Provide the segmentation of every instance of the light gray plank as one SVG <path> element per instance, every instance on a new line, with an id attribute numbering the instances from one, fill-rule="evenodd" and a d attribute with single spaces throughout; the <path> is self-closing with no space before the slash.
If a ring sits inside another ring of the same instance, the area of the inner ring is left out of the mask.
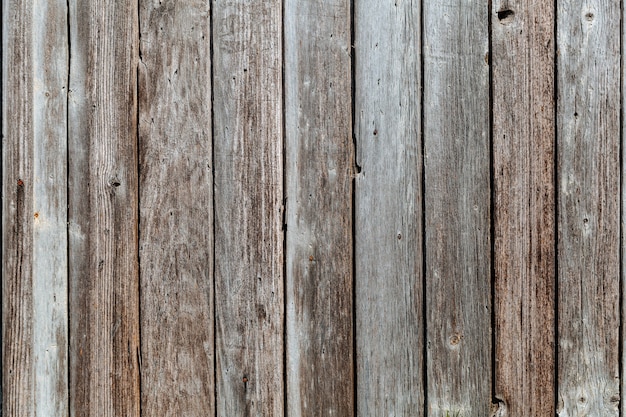
<path id="1" fill-rule="evenodd" d="M 412 416 L 424 407 L 423 367 L 422 244 L 421 119 L 420 2 L 381 2 L 377 0 L 355 2 L 355 129 L 357 162 L 361 169 L 355 181 L 355 262 L 357 386 L 357 416 L 387 415 Z"/>
<path id="2" fill-rule="evenodd" d="M 3 155 L 3 357 L 3 415 L 35 416 L 68 415 L 67 334 L 67 223 L 66 125 L 68 58 L 67 6 L 65 1 L 25 2 L 6 1 L 3 5 Z"/>
<path id="3" fill-rule="evenodd" d="M 346 0 L 287 0 L 285 4 L 285 70 L 287 229 L 287 362 L 288 414 L 293 417 L 312 415 L 352 416 L 354 412 L 353 325 L 352 307 L 353 257 L 352 234 L 352 185 L 355 172 L 353 155 L 351 97 L 351 57 L 350 2 Z"/>
<path id="4" fill-rule="evenodd" d="M 141 339 L 141 411 L 143 416 L 185 416 L 194 417 L 214 415 L 213 262 L 213 198 L 211 116 L 210 37 L 209 1 L 192 1 L 164 2 L 153 0 L 141 0 L 140 5 L 139 123 L 140 139 L 140 215 Z"/>
<path id="5" fill-rule="evenodd" d="M 558 305 L 559 365 L 557 410 L 560 416 L 617 416 L 619 412 L 619 272 L 619 263 L 620 117 L 620 2 L 589 2 L 581 0 L 562 0 L 557 3 L 557 52 L 558 96 L 557 100 L 558 222 Z"/>
<path id="6" fill-rule="evenodd" d="M 284 315 L 283 186 L 282 47 L 281 2 L 277 0 L 262 1 L 218 0 L 213 2 L 215 207 L 216 374 L 217 416 L 280 416 L 284 415 Z"/>
<path id="7" fill-rule="evenodd" d="M 70 0 L 71 65 L 70 69 L 68 167 L 70 290 L 70 411 L 72 416 L 139 416 L 139 301 L 138 252 L 137 103 L 136 90 L 138 53 L 137 2 L 128 0 L 105 3 Z"/>
<path id="8" fill-rule="evenodd" d="M 485 416 L 489 414 L 491 403 L 491 347 L 490 180 L 488 28 L 488 8 L 478 2 L 450 1 L 424 3 L 424 149 L 426 261 L 427 372 L 428 394 L 427 414 L 431 416 Z"/>

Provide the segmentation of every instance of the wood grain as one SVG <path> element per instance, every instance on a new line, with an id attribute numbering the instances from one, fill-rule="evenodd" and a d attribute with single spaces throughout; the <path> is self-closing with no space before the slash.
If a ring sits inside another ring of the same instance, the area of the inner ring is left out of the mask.
<path id="1" fill-rule="evenodd" d="M 558 137 L 558 282 L 559 353 L 558 376 L 558 413 L 562 416 L 617 416 L 619 412 L 619 309 L 620 249 L 619 240 L 620 222 L 619 203 L 620 181 L 620 4 L 616 2 L 596 2 L 592 4 L 581 0 L 558 1 L 557 11 Z"/>
<path id="2" fill-rule="evenodd" d="M 209 2 L 186 1 L 168 2 L 141 0 L 140 5 L 140 35 L 139 92 L 140 212 L 141 342 L 141 411 L 143 416 L 198 416 L 214 415 L 213 235 L 213 196 L 211 123 L 210 28 Z"/>
<path id="3" fill-rule="evenodd" d="M 357 378 L 357 416 L 385 415 L 412 416 L 424 406 L 423 368 L 422 249 L 421 111 L 420 2 L 387 3 L 374 0 L 355 2 L 355 130 L 357 162 L 361 169 L 355 180 L 355 287 Z"/>
<path id="4" fill-rule="evenodd" d="M 499 415 L 520 415 L 545 416 L 554 414 L 555 335 L 554 330 L 555 262 L 554 129 L 554 7 L 551 1 L 503 1 L 494 1 L 492 11 L 493 115 L 494 224 L 495 242 L 495 334 L 496 344 L 495 394 L 500 406 Z"/>
<path id="5" fill-rule="evenodd" d="M 285 75 L 287 226 L 287 361 L 288 415 L 294 417 L 316 415 L 352 416 L 354 412 L 353 324 L 352 310 L 353 306 L 352 185 L 355 172 L 351 120 L 351 53 L 350 2 L 346 0 L 287 0 L 285 4 Z"/>
<path id="6" fill-rule="evenodd" d="M 125 1 L 105 4 L 70 0 L 71 58 L 69 104 L 69 175 L 70 341 L 71 416 L 139 416 L 139 319 L 138 244 L 137 103 L 136 91 L 138 53 L 137 2 Z"/>
<path id="7" fill-rule="evenodd" d="M 489 49 L 488 8 L 479 3 L 452 0 L 440 2 L 425 2 L 424 7 L 424 163 L 426 281 L 427 355 L 426 361 L 428 388 L 427 414 L 431 416 L 488 416 L 491 408 L 491 243 L 489 108 L 489 69 L 487 56 Z"/>
<path id="8" fill-rule="evenodd" d="M 2 210 L 3 284 L 3 371 L 2 384 L 4 388 L 2 414 L 25 416 L 68 415 L 67 359 L 68 340 L 67 289 L 67 171 L 66 124 L 68 61 L 67 5 L 65 1 L 36 2 L 30 5 L 8 0 L 3 6 L 3 94 L 2 117 L 3 155 L 3 206 Z"/>
<path id="9" fill-rule="evenodd" d="M 218 0 L 213 3 L 215 205 L 216 376 L 217 416 L 280 416 L 284 414 L 284 329 L 283 172 L 282 49 L 281 2 L 277 0 L 254 2 L 242 0 Z"/>

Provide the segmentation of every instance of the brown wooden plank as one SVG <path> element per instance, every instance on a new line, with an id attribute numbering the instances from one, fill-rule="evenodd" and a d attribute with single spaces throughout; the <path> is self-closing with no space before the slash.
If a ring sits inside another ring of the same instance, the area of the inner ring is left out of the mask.
<path id="1" fill-rule="evenodd" d="M 424 173 L 426 276 L 427 357 L 426 361 L 428 392 L 427 414 L 434 417 L 449 416 L 487 416 L 490 412 L 492 396 L 491 343 L 491 234 L 489 100 L 489 74 L 488 55 L 489 47 L 488 8 L 479 2 L 449 1 L 424 3 Z"/>
<path id="2" fill-rule="evenodd" d="M 355 173 L 351 121 L 351 53 L 350 2 L 346 0 L 287 0 L 285 4 L 285 73 L 287 228 L 287 365 L 288 415 L 294 417 L 309 415 L 353 416 L 355 407 L 354 398 L 352 287 L 353 276 L 352 217 L 352 182 Z"/>
<path id="3" fill-rule="evenodd" d="M 220 0 L 213 3 L 215 210 L 216 374 L 217 416 L 280 416 L 284 414 L 284 353 L 283 195 L 282 39 L 281 4 L 279 0 L 258 1 Z"/>
<path id="4" fill-rule="evenodd" d="M 141 326 L 141 411 L 143 416 L 214 416 L 213 259 L 213 201 L 211 116 L 210 33 L 209 1 L 158 2 L 142 0 L 140 4 L 139 124 L 140 128 L 140 226 Z"/>
<path id="5" fill-rule="evenodd" d="M 355 182 L 355 287 L 357 378 L 357 416 L 379 415 L 412 416 L 424 408 L 423 364 L 422 247 L 421 113 L 420 2 L 387 3 L 376 0 L 363 0 L 355 3 L 355 131 L 357 158 L 361 171 Z"/>
<path id="6" fill-rule="evenodd" d="M 557 40 L 558 108 L 557 112 L 558 180 L 558 301 L 559 337 L 558 412 L 562 415 L 601 416 L 617 416 L 619 412 L 619 299 L 620 259 L 619 234 L 620 228 L 619 205 L 620 179 L 620 60 L 621 10 L 619 2 L 588 2 L 580 0 L 558 1 L 557 8 Z"/>
<path id="7" fill-rule="evenodd" d="M 3 240 L 3 377 L 4 397 L 2 406 L 4 415 L 28 416 L 67 415 L 68 406 L 67 341 L 67 178 L 66 171 L 68 43 L 66 2 L 56 0 L 37 5 L 36 11 L 28 2 L 7 1 L 3 6 L 3 107 L 2 117 L 3 155 L 3 216 L 2 220 Z"/>
<path id="8" fill-rule="evenodd" d="M 138 53 L 137 2 L 128 0 L 111 3 L 85 2 L 70 0 L 71 54 L 69 112 L 69 250 L 70 264 L 70 404 L 72 416 L 139 416 L 139 321 L 137 232 L 138 220 L 137 129 L 137 103 L 136 90 Z"/>
<path id="9" fill-rule="evenodd" d="M 495 267 L 495 329 L 496 345 L 495 393 L 500 405 L 499 415 L 518 415 L 545 416 L 554 414 L 555 330 L 554 301 L 555 276 L 554 225 L 555 218 L 554 193 L 554 144 L 555 134 L 554 111 L 554 9 L 552 1 L 494 1 L 492 11 L 493 116 Z"/>

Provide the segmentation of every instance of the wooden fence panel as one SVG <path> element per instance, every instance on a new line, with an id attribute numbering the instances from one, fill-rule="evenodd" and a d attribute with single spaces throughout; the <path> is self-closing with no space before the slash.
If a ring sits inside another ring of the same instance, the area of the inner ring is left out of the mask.
<path id="1" fill-rule="evenodd" d="M 351 416 L 354 412 L 353 324 L 353 304 L 352 187 L 354 172 L 351 95 L 351 9 L 349 0 L 286 0 L 285 5 L 285 78 L 287 222 L 287 397 L 288 416 L 295 417 L 317 415 Z"/>
<path id="2" fill-rule="evenodd" d="M 425 232 L 427 345 L 426 358 L 428 392 L 427 415 L 435 417 L 446 416 L 487 416 L 491 406 L 491 276 L 490 235 L 491 231 L 489 114 L 489 51 L 488 8 L 480 2 L 453 1 L 424 2 L 424 121 Z"/>
<path id="3" fill-rule="evenodd" d="M 69 0 L 70 18 L 71 54 L 68 141 L 69 163 L 69 196 L 70 354 L 70 404 L 72 416 L 139 416 L 139 352 L 138 210 L 137 135 L 137 103 L 136 90 L 138 53 L 137 2 L 128 0 L 106 3 Z"/>
<path id="4" fill-rule="evenodd" d="M 151 0 L 141 0 L 140 13 L 139 114 L 140 209 L 141 343 L 141 411 L 143 416 L 183 416 L 196 417 L 214 415 L 213 230 L 213 192 L 211 114 L 210 18 L 209 1 L 158 2 Z"/>
<path id="5" fill-rule="evenodd" d="M 214 75 L 215 188 L 216 302 L 216 352 L 217 416 L 249 415 L 260 416 L 280 416 L 284 414 L 284 337 L 283 162 L 282 59 L 281 2 L 277 0 L 251 2 L 244 0 L 220 0 L 213 3 Z"/>
<path id="6" fill-rule="evenodd" d="M 29 2 L 6 1 L 3 5 L 3 87 L 2 101 L 3 175 L 2 240 L 3 256 L 2 293 L 3 389 L 2 414 L 10 416 L 68 415 L 67 364 L 68 335 L 67 288 L 67 169 L 67 103 L 68 57 L 67 4 L 63 1 Z"/>
<path id="7" fill-rule="evenodd" d="M 355 288 L 357 379 L 357 416 L 379 415 L 412 416 L 423 409 L 424 399 L 423 374 L 423 306 L 422 244 L 421 121 L 420 2 L 389 3 L 376 0 L 355 2 L 355 134 L 357 163 L 361 170 L 355 181 Z"/>
<path id="8" fill-rule="evenodd" d="M 558 359 L 558 412 L 562 415 L 616 416 L 619 412 L 619 303 L 620 255 L 619 236 L 620 228 L 619 205 L 620 177 L 620 59 L 621 10 L 619 2 L 588 2 L 581 0 L 557 1 L 557 63 L 558 85 L 557 111 L 558 211 Z"/>

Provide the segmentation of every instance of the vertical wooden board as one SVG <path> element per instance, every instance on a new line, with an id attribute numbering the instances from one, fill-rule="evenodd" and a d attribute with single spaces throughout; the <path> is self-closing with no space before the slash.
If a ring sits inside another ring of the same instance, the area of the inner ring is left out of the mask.
<path id="1" fill-rule="evenodd" d="M 351 8 L 348 0 L 286 0 L 285 5 L 285 69 L 287 232 L 287 380 L 288 415 L 295 417 L 314 415 L 353 416 L 354 412 L 353 328 L 352 301 L 353 297 L 352 190 L 354 163 L 351 119 Z"/>
<path id="2" fill-rule="evenodd" d="M 490 411 L 492 395 L 491 376 L 491 287 L 490 236 L 491 230 L 490 179 L 489 84 L 488 53 L 489 49 L 488 8 L 480 2 L 450 1 L 424 3 L 424 173 L 426 277 L 427 358 L 427 413 L 431 416 L 487 416 Z"/>
<path id="3" fill-rule="evenodd" d="M 209 1 L 169 1 L 141 0 L 140 5 L 139 122 L 140 134 L 140 199 L 141 355 L 141 410 L 143 416 L 197 416 L 214 415 L 213 260 L 213 200 L 211 116 L 210 37 Z"/>
<path id="4" fill-rule="evenodd" d="M 71 62 L 70 72 L 69 113 L 69 187 L 70 357 L 70 411 L 72 416 L 139 416 L 139 323 L 137 229 L 138 223 L 137 132 L 137 3 L 126 0 L 108 4 L 70 0 Z"/>
<path id="5" fill-rule="evenodd" d="M 554 143 L 555 139 L 554 104 L 554 7 L 552 1 L 538 0 L 529 2 L 498 0 L 492 4 L 493 124 L 494 215 L 495 317 L 495 394 L 498 401 L 500 415 L 520 415 L 545 416 L 554 414 L 555 333 L 554 310 L 555 266 Z"/>
<path id="6" fill-rule="evenodd" d="M 357 416 L 386 415 L 413 416 L 424 407 L 423 366 L 422 246 L 421 117 L 420 2 L 381 2 L 377 0 L 355 2 L 355 129 L 357 161 L 361 169 L 355 180 L 355 275 Z"/>
<path id="7" fill-rule="evenodd" d="M 216 398 L 217 415 L 280 416 L 284 414 L 284 326 L 283 175 L 282 48 L 281 1 L 216 0 L 213 4 L 214 149 L 215 167 L 215 263 L 216 323 Z"/>
<path id="8" fill-rule="evenodd" d="M 4 414 L 26 416 L 66 415 L 68 406 L 67 371 L 67 293 L 66 122 L 68 59 L 67 7 L 65 1 L 36 2 L 31 5 L 8 1 L 3 4 L 3 127 L 3 360 Z"/>
<path id="9" fill-rule="evenodd" d="M 620 118 L 620 3 L 607 1 L 590 3 L 582 0 L 562 0 L 557 3 L 558 89 L 557 127 L 558 171 L 558 301 L 559 340 L 558 413 L 562 415 L 617 416 L 619 411 L 619 262 Z"/>

